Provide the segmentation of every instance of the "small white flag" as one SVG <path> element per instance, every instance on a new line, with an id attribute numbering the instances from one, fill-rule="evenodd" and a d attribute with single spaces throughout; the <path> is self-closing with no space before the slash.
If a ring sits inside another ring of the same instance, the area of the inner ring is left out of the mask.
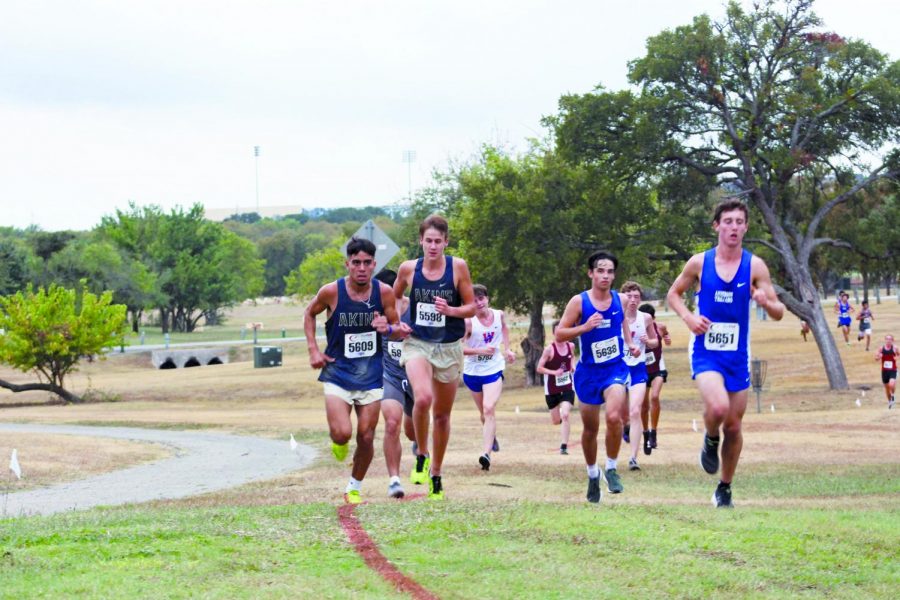
<path id="1" fill-rule="evenodd" d="M 292 433 L 290 436 L 290 447 L 292 451 L 296 451 L 298 445 Z"/>
<path id="2" fill-rule="evenodd" d="M 518 405 L 516 405 L 515 409 L 515 413 L 518 414 L 520 413 L 520 406 Z"/>
<path id="3" fill-rule="evenodd" d="M 9 469 L 15 474 L 18 479 L 21 479 L 21 468 L 18 461 L 17 456 L 17 450 L 13 449 L 9 465 Z"/>
<path id="4" fill-rule="evenodd" d="M 855 402 L 856 406 L 859 407 L 861 406 L 861 402 L 860 398 L 857 398 Z"/>
<path id="5" fill-rule="evenodd" d="M 693 419 L 692 422 L 692 428 L 694 432 L 698 432 L 697 422 L 696 419 Z"/>
<path id="6" fill-rule="evenodd" d="M 866 395 L 866 391 L 864 390 L 862 390 L 862 396 L 864 399 Z"/>
<path id="7" fill-rule="evenodd" d="M 771 406 L 771 412 L 774 413 L 775 411 L 775 406 L 773 403 Z"/>

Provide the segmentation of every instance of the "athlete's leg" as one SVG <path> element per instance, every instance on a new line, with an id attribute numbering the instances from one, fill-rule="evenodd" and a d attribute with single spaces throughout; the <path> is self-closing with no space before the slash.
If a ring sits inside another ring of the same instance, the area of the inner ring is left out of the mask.
<path id="1" fill-rule="evenodd" d="M 358 480 L 363 480 L 374 455 L 374 436 L 379 417 L 379 402 L 375 402 L 362 406 L 356 406 L 357 424 L 357 443 L 353 458 L 353 463 L 351 473 L 352 477 Z"/>
<path id="2" fill-rule="evenodd" d="M 404 414 L 403 421 L 404 432 L 408 441 L 416 442 L 414 422 L 412 417 Z"/>
<path id="3" fill-rule="evenodd" d="M 661 408 L 660 403 L 661 390 L 665 381 L 662 376 L 654 378 L 651 384 L 649 392 L 650 429 L 656 431 L 658 426 Z"/>
<path id="4" fill-rule="evenodd" d="M 865 341 L 866 339 L 866 346 L 865 351 L 868 352 L 870 351 L 871 335 L 871 330 L 866 330 Z"/>
<path id="5" fill-rule="evenodd" d="M 442 462 L 450 436 L 450 417 L 457 390 L 458 380 L 447 383 L 434 380 L 433 385 L 434 392 L 433 411 L 434 429 L 432 435 L 433 439 L 431 465 L 431 475 L 440 477 Z M 422 443 L 419 430 L 417 417 L 416 435 L 420 445 Z M 419 405 L 418 389 L 414 387 L 414 393 L 416 397 L 416 409 Z"/>
<path id="6" fill-rule="evenodd" d="M 433 380 L 433 369 L 431 363 L 424 357 L 417 356 L 406 362 L 407 379 L 412 387 L 415 400 L 413 411 L 413 420 L 417 445 L 421 454 L 427 454 L 428 444 L 428 437 L 431 415 L 431 409 L 434 401 Z"/>
<path id="7" fill-rule="evenodd" d="M 348 443 L 352 435 L 352 424 L 350 416 L 352 407 L 344 400 L 336 396 L 331 396 L 325 395 L 326 416 L 329 427 L 329 432 L 331 440 L 336 444 L 341 445 Z"/>
<path id="8" fill-rule="evenodd" d="M 403 418 L 403 411 L 401 403 L 392 399 L 385 399 L 381 401 L 381 411 L 384 417 L 385 425 L 384 430 L 383 449 L 387 470 L 390 477 L 399 476 L 399 471 L 402 452 L 402 448 L 400 440 L 400 429 Z"/>
<path id="9" fill-rule="evenodd" d="M 704 404 L 704 419 L 707 435 L 715 439 L 719 437 L 721 427 L 729 412 L 730 406 L 729 395 L 725 389 L 723 376 L 719 373 L 714 371 L 706 371 L 696 375 L 698 389 Z"/>
<path id="10" fill-rule="evenodd" d="M 503 379 L 501 378 L 496 381 L 484 385 L 482 395 L 483 446 L 484 450 L 483 454 L 490 455 L 496 434 L 496 406 L 499 401 L 503 385 Z"/>
<path id="11" fill-rule="evenodd" d="M 849 344 L 849 333 L 850 327 L 848 326 L 841 326 L 842 331 L 844 339 L 845 339 L 845 343 Z"/>
<path id="12" fill-rule="evenodd" d="M 623 422 L 627 419 L 627 396 L 625 386 L 620 384 L 615 384 L 607 387 L 603 393 L 605 402 L 606 420 L 606 429 L 605 442 L 607 458 L 616 459 L 620 450 L 622 439 Z M 633 422 L 638 423 L 639 419 Z"/>
<path id="13" fill-rule="evenodd" d="M 742 447 L 742 420 L 747 406 L 748 390 L 737 392 L 729 393 L 730 401 L 730 408 L 724 422 L 723 430 L 724 436 L 722 447 L 722 470 L 721 481 L 731 484 L 738 462 Z"/>
<path id="14" fill-rule="evenodd" d="M 598 438 L 600 422 L 600 405 L 590 405 L 582 403 L 579 408 L 583 424 L 583 428 L 581 442 L 586 464 L 589 467 L 597 464 L 597 458 Z"/>
<path id="15" fill-rule="evenodd" d="M 484 390 L 486 386 L 482 386 L 482 392 L 477 392 L 470 389 L 472 396 L 474 402 L 479 412 L 481 424 L 484 425 L 485 421 L 484 410 L 483 406 L 484 396 Z"/>
<path id="16" fill-rule="evenodd" d="M 641 420 L 643 429 L 646 430 L 650 429 L 649 424 L 649 409 L 650 407 L 649 396 L 652 385 L 652 381 L 655 381 L 658 377 L 651 379 L 651 385 L 646 387 L 645 392 L 645 396 L 643 402 L 641 406 Z"/>
<path id="17" fill-rule="evenodd" d="M 562 420 L 561 415 L 561 403 L 550 410 L 549 415 L 550 413 L 551 423 L 554 425 L 560 425 Z"/>
<path id="18" fill-rule="evenodd" d="M 629 408 L 629 422 L 637 424 L 642 422 L 641 415 L 645 399 L 646 383 L 638 383 L 630 386 L 627 391 Z M 631 454 L 631 458 L 636 460 L 642 443 L 641 431 L 636 430 L 631 432 L 630 438 Z"/>
<path id="19" fill-rule="evenodd" d="M 561 424 L 561 444 L 568 446 L 571 425 L 570 422 L 570 413 L 573 407 L 571 403 L 563 400 L 558 407 L 559 417 Z"/>

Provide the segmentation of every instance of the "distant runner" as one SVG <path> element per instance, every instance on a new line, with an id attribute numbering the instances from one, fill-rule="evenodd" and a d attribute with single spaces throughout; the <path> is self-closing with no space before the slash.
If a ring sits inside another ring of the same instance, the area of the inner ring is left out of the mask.
<path id="1" fill-rule="evenodd" d="M 892 409 L 895 403 L 895 395 L 897 372 L 897 361 L 900 357 L 892 335 L 889 334 L 885 336 L 885 343 L 876 354 L 876 360 L 881 362 L 881 372 L 884 388 L 888 403 L 888 408 Z"/>
<path id="2" fill-rule="evenodd" d="M 639 310 L 650 315 L 653 319 L 653 326 L 658 338 L 662 342 L 646 354 L 646 360 L 648 379 L 647 397 L 644 402 L 641 413 L 641 420 L 645 431 L 643 452 L 649 456 L 658 446 L 657 441 L 657 432 L 661 409 L 660 399 L 662 386 L 667 380 L 668 374 L 664 360 L 662 347 L 663 343 L 667 346 L 671 345 L 671 339 L 666 325 L 655 321 L 655 309 L 651 304 L 645 303 L 640 306 Z"/>
<path id="3" fill-rule="evenodd" d="M 865 350 L 866 352 L 870 351 L 870 347 L 872 332 L 872 321 L 874 320 L 874 316 L 869 307 L 869 302 L 865 299 L 861 304 L 861 309 L 856 319 L 859 321 L 859 327 L 858 342 L 865 338 L 866 343 Z"/>
<path id="4" fill-rule="evenodd" d="M 851 314 L 856 311 L 849 302 L 849 295 L 845 292 L 841 292 L 840 296 L 834 307 L 834 311 L 838 316 L 838 327 L 842 332 L 846 345 L 850 346 L 849 334 L 851 323 Z"/>
<path id="5" fill-rule="evenodd" d="M 574 344 L 570 342 L 555 342 L 555 334 L 559 324 L 559 320 L 555 320 L 552 325 L 554 339 L 544 350 L 537 365 L 536 372 L 543 375 L 544 381 L 545 400 L 550 411 L 551 422 L 555 425 L 561 425 L 559 454 L 567 455 L 570 430 L 569 416 L 575 402 L 575 396 L 572 378 L 574 371 Z"/>

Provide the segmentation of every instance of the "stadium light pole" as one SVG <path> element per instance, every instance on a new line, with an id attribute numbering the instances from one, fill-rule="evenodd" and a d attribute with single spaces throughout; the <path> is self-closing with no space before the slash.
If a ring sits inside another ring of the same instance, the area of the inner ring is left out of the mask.
<path id="1" fill-rule="evenodd" d="M 256 145 L 258 146 L 254 146 L 255 168 L 255 184 L 256 206 L 256 212 L 258 216 L 259 214 L 260 207 L 259 202 L 259 180 L 258 165 L 258 161 L 260 154 L 260 146 Z"/>
<path id="2" fill-rule="evenodd" d="M 412 202 L 411 191 L 411 167 L 412 163 L 416 161 L 416 150 L 404 150 L 402 157 L 402 161 L 408 165 L 408 202 Z"/>

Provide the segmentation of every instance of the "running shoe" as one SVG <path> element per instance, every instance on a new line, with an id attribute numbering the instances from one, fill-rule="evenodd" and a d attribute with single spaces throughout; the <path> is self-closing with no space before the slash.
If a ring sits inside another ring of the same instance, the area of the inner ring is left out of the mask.
<path id="1" fill-rule="evenodd" d="M 399 499 L 404 497 L 405 493 L 400 482 L 396 481 L 388 485 L 388 493 L 389 497 Z"/>
<path id="2" fill-rule="evenodd" d="M 641 469 L 636 458 L 631 458 L 629 459 L 629 463 L 628 465 L 629 471 L 640 471 Z"/>
<path id="3" fill-rule="evenodd" d="M 492 446 L 492 450 L 493 452 L 497 452 L 500 450 L 500 446 L 496 437 L 495 436 L 493 442 Z"/>
<path id="4" fill-rule="evenodd" d="M 587 501 L 591 503 L 599 503 L 602 495 L 600 487 L 600 478 L 599 476 L 595 478 L 589 478 L 587 494 Z"/>
<path id="5" fill-rule="evenodd" d="M 442 487 L 441 476 L 432 476 L 430 479 L 429 493 L 428 498 L 431 500 L 444 500 L 443 488 Z"/>
<path id="6" fill-rule="evenodd" d="M 349 448 L 349 442 L 342 445 L 337 444 L 333 441 L 331 445 L 331 450 L 334 457 L 338 462 L 343 462 L 346 458 Z"/>
<path id="7" fill-rule="evenodd" d="M 430 463 L 429 457 L 425 455 L 416 455 L 416 463 L 410 475 L 410 482 L 417 485 L 424 484 L 428 481 L 428 470 Z"/>
<path id="8" fill-rule="evenodd" d="M 562 455 L 568 455 L 568 451 L 567 446 L 566 444 L 561 444 L 559 452 Z"/>
<path id="9" fill-rule="evenodd" d="M 892 409 L 894 407 L 895 401 L 895 396 L 896 395 L 892 394 L 889 401 L 888 406 L 889 409 Z"/>
<path id="10" fill-rule="evenodd" d="M 362 503 L 360 492 L 357 490 L 352 490 L 344 494 L 344 499 L 347 504 L 358 504 Z"/>
<path id="11" fill-rule="evenodd" d="M 712 441 L 707 434 L 705 434 L 703 445 L 699 458 L 700 464 L 704 471 L 709 474 L 714 474 L 719 470 L 718 440 Z"/>
<path id="12" fill-rule="evenodd" d="M 657 444 L 657 431 L 655 430 L 650 430 L 650 445 L 652 449 L 656 449 L 658 447 Z"/>
<path id="13" fill-rule="evenodd" d="M 478 461 L 483 471 L 490 471 L 491 462 L 490 458 L 488 454 L 484 454 L 479 457 Z"/>
<path id="14" fill-rule="evenodd" d="M 623 428 L 623 439 L 626 443 L 630 443 L 630 425 L 625 425 Z"/>
<path id="15" fill-rule="evenodd" d="M 643 431 L 643 451 L 645 455 L 651 455 L 652 449 L 650 431 Z"/>
<path id="16" fill-rule="evenodd" d="M 604 475 L 607 485 L 608 491 L 613 494 L 617 494 L 623 492 L 623 487 L 622 485 L 616 469 L 607 469 Z"/>
<path id="17" fill-rule="evenodd" d="M 729 484 L 720 483 L 717 487 L 712 497 L 712 503 L 717 508 L 733 508 L 734 506 L 732 500 L 732 492 Z"/>

